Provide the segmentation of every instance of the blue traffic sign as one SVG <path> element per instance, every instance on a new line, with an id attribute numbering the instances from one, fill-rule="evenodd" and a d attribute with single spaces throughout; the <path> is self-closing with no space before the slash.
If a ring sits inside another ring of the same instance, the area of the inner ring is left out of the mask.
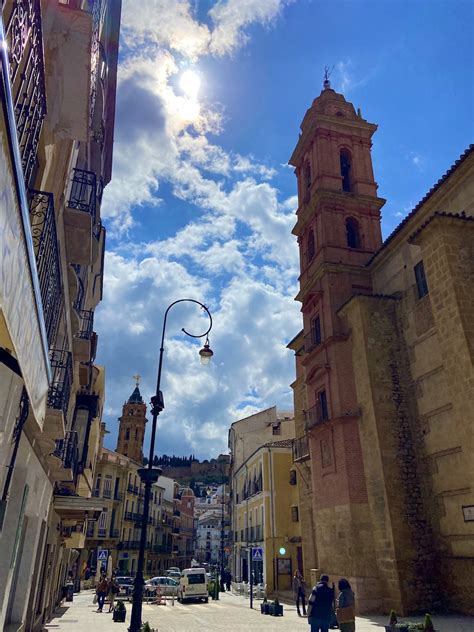
<path id="1" fill-rule="evenodd" d="M 263 548 L 261 547 L 252 547 L 252 560 L 255 561 L 263 561 Z"/>
<path id="2" fill-rule="evenodd" d="M 97 559 L 99 560 L 103 560 L 107 561 L 108 559 L 108 550 L 103 549 L 99 549 L 98 552 Z"/>

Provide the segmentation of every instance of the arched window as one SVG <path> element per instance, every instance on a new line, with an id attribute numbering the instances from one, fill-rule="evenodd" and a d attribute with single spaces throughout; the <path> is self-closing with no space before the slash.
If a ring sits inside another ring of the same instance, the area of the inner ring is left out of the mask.
<path id="1" fill-rule="evenodd" d="M 342 178 L 342 190 L 346 192 L 351 192 L 351 156 L 348 151 L 343 149 L 340 153 L 340 170 Z"/>
<path id="2" fill-rule="evenodd" d="M 309 232 L 307 240 L 307 263 L 308 263 L 312 260 L 315 255 L 315 242 L 314 233 L 312 229 Z"/>
<path id="3" fill-rule="evenodd" d="M 346 226 L 347 246 L 350 248 L 361 248 L 361 242 L 359 224 L 357 220 L 351 217 L 346 219 Z"/>
<path id="4" fill-rule="evenodd" d="M 304 201 L 308 201 L 310 197 L 310 192 L 312 180 L 311 171 L 311 166 L 309 161 L 304 164 L 303 181 L 303 191 Z"/>
<path id="5" fill-rule="evenodd" d="M 135 431 L 135 439 L 138 439 L 138 427 Z"/>
<path id="6" fill-rule="evenodd" d="M 125 434 L 125 440 L 129 440 L 130 438 L 130 430 L 131 429 L 127 428 Z"/>

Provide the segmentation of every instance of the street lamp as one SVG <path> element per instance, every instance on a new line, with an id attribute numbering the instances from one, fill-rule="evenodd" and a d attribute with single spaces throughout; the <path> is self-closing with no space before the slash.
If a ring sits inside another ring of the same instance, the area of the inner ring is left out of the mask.
<path id="1" fill-rule="evenodd" d="M 199 352 L 202 364 L 208 364 L 213 356 L 209 343 L 208 335 L 212 328 L 212 317 L 208 308 L 199 301 L 192 299 L 180 299 L 170 304 L 166 310 L 164 316 L 159 359 L 157 382 L 155 395 L 151 398 L 152 428 L 148 465 L 144 468 L 139 469 L 138 473 L 145 487 L 143 510 L 141 525 L 141 533 L 139 553 L 133 593 L 133 602 L 129 632 L 140 632 L 142 624 L 142 604 L 144 584 L 143 572 L 150 501 L 152 485 L 157 482 L 162 470 L 153 467 L 154 449 L 156 433 L 157 419 L 159 414 L 164 408 L 164 402 L 163 395 L 160 389 L 164 349 L 164 339 L 168 313 L 174 305 L 184 302 L 191 302 L 197 304 L 205 311 L 209 318 L 209 327 L 203 334 L 197 335 L 192 334 L 182 328 L 183 332 L 188 336 L 194 338 L 206 338 L 204 346 Z"/>

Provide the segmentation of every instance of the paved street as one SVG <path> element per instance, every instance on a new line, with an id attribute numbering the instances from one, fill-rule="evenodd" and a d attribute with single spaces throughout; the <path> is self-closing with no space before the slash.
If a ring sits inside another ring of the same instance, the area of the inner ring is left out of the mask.
<path id="1" fill-rule="evenodd" d="M 209 632 L 213 631 L 242 632 L 252 630 L 275 632 L 287 632 L 310 631 L 306 619 L 297 617 L 296 610 L 293 606 L 285 606 L 285 616 L 277 618 L 261 615 L 259 611 L 259 601 L 255 602 L 256 609 L 252 611 L 243 597 L 224 594 L 218 602 L 180 604 L 161 606 L 143 604 L 143 620 L 148 622 L 158 632 Z M 107 613 L 96 613 L 96 606 L 92 603 L 93 591 L 87 591 L 74 596 L 74 603 L 65 603 L 58 611 L 57 616 L 43 629 L 58 632 L 90 632 L 99 629 L 104 632 L 118 632 L 127 630 L 132 604 L 127 604 L 127 623 L 113 623 L 111 615 Z M 436 629 L 440 632 L 474 632 L 474 618 L 435 617 Z M 386 617 L 358 617 L 357 632 L 382 632 Z"/>

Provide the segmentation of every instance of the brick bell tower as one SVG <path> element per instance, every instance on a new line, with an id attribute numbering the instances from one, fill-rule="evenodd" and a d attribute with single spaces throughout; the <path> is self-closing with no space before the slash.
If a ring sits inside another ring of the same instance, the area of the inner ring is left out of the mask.
<path id="1" fill-rule="evenodd" d="M 299 139 L 289 163 L 294 167 L 298 182 L 299 205 L 294 233 L 298 239 L 300 254 L 300 290 L 296 298 L 302 305 L 304 333 L 304 368 L 307 408 L 305 416 L 310 449 L 313 492 L 313 512 L 319 569 L 331 575 L 331 581 L 343 576 L 350 580 L 357 595 L 359 609 L 364 612 L 376 606 L 378 570 L 376 566 L 367 491 L 358 426 L 360 420 L 353 375 L 350 335 L 337 311 L 354 293 L 371 293 L 371 279 L 365 265 L 381 245 L 380 210 L 385 201 L 377 196 L 377 185 L 374 179 L 371 156 L 371 138 L 378 127 L 363 119 L 359 110 L 332 89 L 326 75 L 323 89 L 304 116 Z"/>
<path id="2" fill-rule="evenodd" d="M 143 461 L 143 447 L 146 421 L 146 405 L 143 401 L 139 388 L 139 383 L 140 375 L 135 375 L 136 386 L 128 401 L 124 403 L 122 415 L 119 419 L 119 432 L 116 451 L 128 457 L 134 461 L 141 464 Z"/>

